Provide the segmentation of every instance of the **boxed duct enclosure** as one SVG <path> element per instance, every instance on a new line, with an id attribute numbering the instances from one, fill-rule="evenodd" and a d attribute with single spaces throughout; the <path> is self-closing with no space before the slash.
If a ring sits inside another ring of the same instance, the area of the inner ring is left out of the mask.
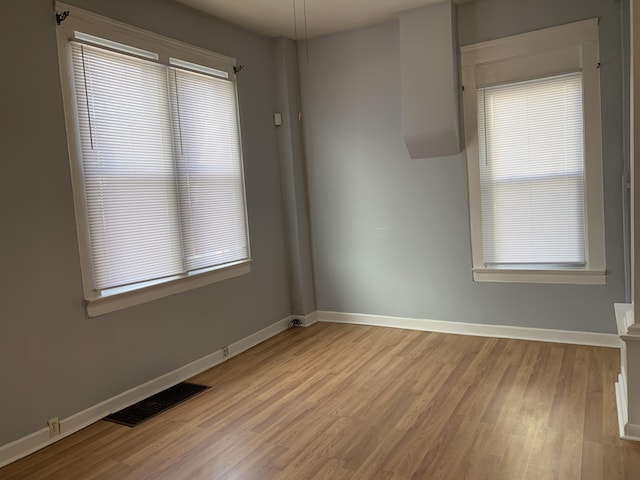
<path id="1" fill-rule="evenodd" d="M 450 0 L 434 4 L 401 13 L 399 17 L 400 37 L 402 124 L 404 140 L 411 158 L 415 159 L 439 157 L 459 154 L 461 149 L 459 94 L 460 90 L 458 70 L 457 37 L 455 7 Z"/>

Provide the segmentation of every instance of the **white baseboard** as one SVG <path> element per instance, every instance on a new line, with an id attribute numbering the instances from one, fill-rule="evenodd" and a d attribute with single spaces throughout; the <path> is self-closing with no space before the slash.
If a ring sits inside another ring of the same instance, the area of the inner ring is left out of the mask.
<path id="1" fill-rule="evenodd" d="M 0 446 L 0 467 L 8 464 L 62 439 L 111 414 L 192 377 L 229 359 L 287 329 L 289 321 L 296 317 L 290 316 L 278 321 L 271 325 L 228 346 L 230 354 L 225 358 L 221 349 L 159 377 L 61 420 L 60 425 L 61 434 L 53 438 L 49 438 L 48 428 L 44 428 L 8 444 Z"/>
<path id="2" fill-rule="evenodd" d="M 311 326 L 318 321 L 318 312 L 314 311 L 306 315 L 294 315 L 290 316 L 291 320 L 297 320 L 301 323 L 297 326 L 307 327 Z"/>
<path id="3" fill-rule="evenodd" d="M 291 319 L 296 318 L 293 316 L 289 316 L 276 322 L 275 323 L 228 346 L 229 350 L 229 356 L 223 359 L 227 360 L 253 347 L 287 329 Z M 212 367 L 210 365 L 196 373 L 198 373 Z"/>
<path id="4" fill-rule="evenodd" d="M 318 311 L 315 311 L 311 313 L 305 316 L 304 316 L 302 321 L 304 327 L 308 327 L 318 322 Z"/>
<path id="5" fill-rule="evenodd" d="M 318 321 L 367 325 L 456 334 L 477 336 L 507 338 L 584 345 L 620 348 L 621 344 L 619 336 L 612 334 L 533 328 L 510 326 L 478 324 L 435 320 L 348 313 L 318 311 Z"/>
<path id="6" fill-rule="evenodd" d="M 628 412 L 626 382 L 624 375 L 621 373 L 618 377 L 618 381 L 615 385 L 615 389 L 619 434 L 620 438 L 625 440 L 640 441 L 640 425 L 632 424 L 628 422 Z"/>
<path id="7" fill-rule="evenodd" d="M 625 434 L 625 426 L 628 418 L 627 411 L 626 392 L 625 379 L 622 373 L 618 375 L 618 380 L 615 384 L 615 391 L 617 410 L 617 414 L 619 430 L 619 434 L 622 439 Z"/>
<path id="8" fill-rule="evenodd" d="M 620 340 L 617 335 L 609 334 L 478 324 L 398 317 L 319 311 L 303 316 L 289 316 L 228 346 L 230 354 L 226 357 L 219 350 L 175 370 L 61 420 L 61 434 L 53 438 L 49 438 L 48 428 L 44 428 L 15 441 L 0 447 L 0 467 L 19 459 L 62 439 L 103 418 L 108 415 L 194 376 L 231 358 L 287 329 L 289 321 L 295 318 L 301 319 L 303 326 L 307 327 L 319 321 L 368 325 L 457 334 L 507 338 L 610 347 L 620 348 Z M 623 438 L 640 440 L 640 426 L 628 424 L 624 422 Z"/>

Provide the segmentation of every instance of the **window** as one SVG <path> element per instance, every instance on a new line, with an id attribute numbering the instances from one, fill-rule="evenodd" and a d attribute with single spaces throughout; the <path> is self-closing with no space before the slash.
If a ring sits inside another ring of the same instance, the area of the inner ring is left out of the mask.
<path id="1" fill-rule="evenodd" d="M 597 37 L 597 20 L 588 20 L 462 48 L 465 124 L 469 181 L 469 195 L 474 281 L 597 284 L 605 284 L 604 229 Z"/>
<path id="2" fill-rule="evenodd" d="M 582 95 L 582 82 L 580 72 L 558 76 L 478 89 L 478 122 L 484 262 L 489 265 L 531 265 L 585 266 L 584 235 L 584 182 Z"/>
<path id="3" fill-rule="evenodd" d="M 67 117 L 67 125 L 86 300 L 89 316 L 96 315 L 248 272 L 249 268 L 249 249 L 233 60 L 116 23 L 65 5 L 72 13 L 59 29 L 59 50 Z"/>

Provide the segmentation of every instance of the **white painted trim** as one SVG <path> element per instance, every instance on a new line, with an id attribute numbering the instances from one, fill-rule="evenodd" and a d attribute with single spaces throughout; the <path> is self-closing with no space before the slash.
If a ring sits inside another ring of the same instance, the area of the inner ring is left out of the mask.
<path id="1" fill-rule="evenodd" d="M 614 308 L 617 325 L 618 333 L 620 335 L 626 335 L 630 326 L 634 323 L 633 310 L 633 305 L 628 303 L 615 303 Z"/>
<path id="2" fill-rule="evenodd" d="M 486 63 L 536 54 L 549 51 L 567 49 L 585 43 L 598 41 L 598 18 L 594 18 L 511 36 L 505 38 L 487 41 L 461 47 L 461 66 L 465 66 Z"/>
<path id="3" fill-rule="evenodd" d="M 615 383 L 615 391 L 619 434 L 620 438 L 626 439 L 625 427 L 627 424 L 628 415 L 627 406 L 627 401 L 625 379 L 622 373 L 618 377 L 618 382 Z"/>
<path id="4" fill-rule="evenodd" d="M 640 325 L 634 322 L 635 321 L 633 304 L 623 303 L 616 303 L 614 306 L 618 333 L 623 340 L 640 341 Z"/>
<path id="5" fill-rule="evenodd" d="M 204 269 L 155 282 L 144 282 L 130 286 L 130 290 L 104 294 L 94 288 L 94 275 L 88 224 L 80 136 L 75 96 L 70 41 L 79 32 L 147 51 L 157 56 L 159 62 L 169 66 L 175 64 L 177 60 L 203 66 L 227 73 L 229 81 L 235 84 L 234 66 L 236 59 L 110 19 L 65 3 L 55 2 L 56 12 L 68 11 L 69 15 L 56 29 L 59 63 L 69 150 L 69 158 L 74 199 L 78 244 L 87 314 L 90 318 L 151 301 L 249 273 L 251 269 L 251 259 L 247 258 L 220 266 Z M 243 194 L 245 198 L 244 169 L 241 164 Z M 244 205 L 245 229 L 247 226 L 246 199 Z M 242 165 L 242 145 L 240 141 L 240 161 Z M 247 230 L 247 250 L 251 247 Z M 238 130 L 238 138 L 243 138 Z M 238 115 L 238 129 L 240 124 Z"/>
<path id="6" fill-rule="evenodd" d="M 227 72 L 230 79 L 236 78 L 233 67 L 236 63 L 236 59 L 231 57 L 183 42 L 117 21 L 71 5 L 55 1 L 55 12 L 70 11 L 69 16 L 62 22 L 58 28 L 69 39 L 73 38 L 73 32 L 77 30 L 111 40 L 114 35 L 118 37 L 116 41 L 158 54 L 160 62 L 169 65 L 169 60 L 178 50 L 182 60 L 202 65 Z"/>
<path id="7" fill-rule="evenodd" d="M 615 389 L 619 434 L 620 438 L 624 440 L 640 441 L 640 425 L 628 423 L 628 400 L 625 376 L 621 373 L 618 377 L 618 382 L 615 383 Z"/>
<path id="8" fill-rule="evenodd" d="M 319 312 L 315 311 L 303 317 L 303 325 L 304 327 L 308 327 L 318 322 L 318 313 Z"/>
<path id="9" fill-rule="evenodd" d="M 86 427 L 112 413 L 188 379 L 233 357 L 287 329 L 288 323 L 295 316 L 289 316 L 270 325 L 228 346 L 230 354 L 225 358 L 221 349 L 214 352 L 175 370 L 124 392 L 89 408 L 60 420 L 61 434 L 53 438 L 49 438 L 48 426 L 15 441 L 0 447 L 0 467 L 15 461 L 64 438 Z"/>
<path id="10" fill-rule="evenodd" d="M 60 440 L 103 418 L 107 415 L 126 407 L 215 366 L 245 351 L 287 329 L 289 322 L 295 318 L 301 318 L 305 328 L 317 322 L 328 322 L 367 325 L 456 334 L 587 345 L 620 348 L 620 341 L 617 335 L 609 334 L 478 324 L 398 317 L 320 311 L 316 311 L 302 317 L 291 315 L 275 323 L 228 346 L 230 355 L 224 357 L 221 349 L 175 370 L 61 420 L 61 435 L 50 439 L 47 427 L 0 447 L 0 468 Z M 640 426 L 628 425 L 624 438 L 640 440 Z M 638 438 L 632 437 L 637 428 Z M 619 387 L 616 383 L 616 394 Z"/>
<path id="11" fill-rule="evenodd" d="M 561 283 L 585 285 L 606 285 L 606 271 L 602 161 L 600 80 L 599 76 L 598 19 L 590 19 L 471 45 L 460 47 L 462 71 L 464 121 L 469 193 L 469 204 L 473 273 L 474 281 L 545 283 Z M 477 91 L 481 79 L 491 84 L 530 79 L 537 76 L 549 76 L 575 71 L 577 66 L 582 70 L 585 162 L 584 168 L 585 252 L 586 267 L 580 272 L 574 272 L 557 275 L 547 272 L 543 275 L 533 269 L 526 274 L 498 272 L 487 269 L 484 258 L 477 115 Z"/>
<path id="12" fill-rule="evenodd" d="M 228 346 L 230 355 L 223 360 L 226 360 L 235 356 L 259 344 L 281 332 L 286 330 L 291 319 L 296 318 L 293 316 L 289 316 L 272 324 Z M 203 371 L 212 367 L 207 367 L 199 372 Z"/>
<path id="13" fill-rule="evenodd" d="M 156 284 L 117 294 L 100 296 L 96 298 L 87 299 L 87 313 L 90 318 L 94 317 L 132 306 L 148 302 L 171 295 L 179 293 L 250 273 L 251 269 L 251 260 L 244 260 L 238 262 L 221 266 L 202 272 L 188 274 Z"/>
<path id="14" fill-rule="evenodd" d="M 618 380 L 615 385 L 616 385 L 616 394 L 620 393 L 620 400 L 618 414 L 620 420 L 622 420 L 621 424 L 623 425 L 628 422 L 627 393 L 626 378 L 624 374 L 620 373 L 618 376 Z M 624 432 L 624 428 L 622 428 L 620 432 Z"/>
<path id="15" fill-rule="evenodd" d="M 436 320 L 348 313 L 318 311 L 319 322 L 327 322 L 368 325 L 455 334 L 490 337 L 508 338 L 537 341 L 619 348 L 621 344 L 618 336 L 613 334 L 534 328 L 499 325 L 476 324 Z"/>
<path id="16" fill-rule="evenodd" d="M 606 285 L 606 271 L 582 270 L 532 270 L 498 269 L 485 269 L 479 268 L 473 270 L 473 281 L 484 282 L 536 283 L 559 284 L 594 285 Z"/>

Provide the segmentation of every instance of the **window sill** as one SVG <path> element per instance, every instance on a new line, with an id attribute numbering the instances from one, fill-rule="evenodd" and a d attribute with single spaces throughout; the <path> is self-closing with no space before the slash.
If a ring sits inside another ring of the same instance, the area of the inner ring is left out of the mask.
<path id="1" fill-rule="evenodd" d="M 97 296 L 86 300 L 87 304 L 87 313 L 90 318 L 109 313 L 122 309 L 193 289 L 249 273 L 251 269 L 251 260 L 246 260 L 232 264 L 227 265 L 203 272 L 182 277 L 170 279 L 166 281 L 128 291 Z"/>
<path id="2" fill-rule="evenodd" d="M 580 270 L 562 269 L 532 270 L 492 269 L 473 269 L 473 280 L 477 282 L 531 283 L 558 284 L 591 285 L 606 285 L 606 271 L 582 269 Z"/>

